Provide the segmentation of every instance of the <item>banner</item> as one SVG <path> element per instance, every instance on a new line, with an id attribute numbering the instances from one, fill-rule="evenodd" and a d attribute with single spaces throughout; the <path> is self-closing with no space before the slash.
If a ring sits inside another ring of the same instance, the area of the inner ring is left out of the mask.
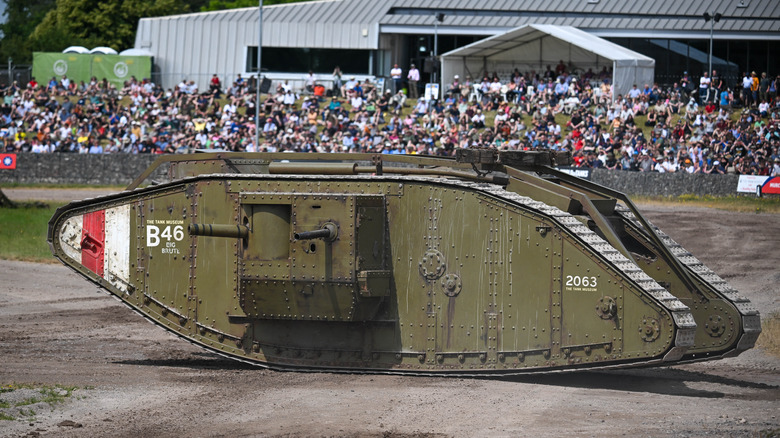
<path id="1" fill-rule="evenodd" d="M 780 194 L 780 177 L 768 177 L 762 186 L 762 193 L 767 194 Z"/>
<path id="2" fill-rule="evenodd" d="M 151 78 L 151 58 L 147 56 L 132 56 L 110 55 L 96 54 L 92 56 L 92 71 L 91 75 L 97 77 L 99 81 L 105 78 L 119 89 L 123 87 L 124 82 L 129 80 L 134 76 L 139 82 L 145 78 Z"/>
<path id="3" fill-rule="evenodd" d="M 583 168 L 567 166 L 565 167 L 556 167 L 556 169 L 573 176 L 584 179 L 589 180 L 591 179 L 591 175 L 592 169 L 590 168 Z"/>
<path id="4" fill-rule="evenodd" d="M 756 193 L 756 188 L 760 186 L 761 188 L 761 193 L 768 194 L 780 194 L 780 177 L 774 177 L 750 175 L 740 175 L 738 182 L 737 192 L 742 193 Z"/>
<path id="5" fill-rule="evenodd" d="M 16 154 L 0 154 L 0 169 L 16 169 Z"/>
<path id="6" fill-rule="evenodd" d="M 151 57 L 145 56 L 133 56 L 90 54 L 53 53 L 33 52 L 33 75 L 40 84 L 46 85 L 51 78 L 55 77 L 58 81 L 64 76 L 77 83 L 81 81 L 88 83 L 94 75 L 100 81 L 105 78 L 118 89 L 122 88 L 125 82 L 133 76 L 139 81 L 151 77 Z"/>
<path id="7" fill-rule="evenodd" d="M 90 61 L 91 55 L 86 54 L 64 53 L 51 53 L 33 52 L 33 67 L 32 74 L 37 80 L 39 84 L 46 86 L 53 76 L 58 82 L 63 76 L 67 76 L 71 81 L 82 81 L 89 82 L 90 78 Z"/>

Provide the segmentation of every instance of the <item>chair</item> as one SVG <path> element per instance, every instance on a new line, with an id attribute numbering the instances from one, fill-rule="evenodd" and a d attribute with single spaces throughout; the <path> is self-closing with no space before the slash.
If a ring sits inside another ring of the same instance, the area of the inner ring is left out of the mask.
<path id="1" fill-rule="evenodd" d="M 480 88 L 480 84 L 472 84 L 472 89 L 468 99 L 469 102 L 472 102 L 472 99 L 477 102 L 480 100 L 481 96 Z"/>

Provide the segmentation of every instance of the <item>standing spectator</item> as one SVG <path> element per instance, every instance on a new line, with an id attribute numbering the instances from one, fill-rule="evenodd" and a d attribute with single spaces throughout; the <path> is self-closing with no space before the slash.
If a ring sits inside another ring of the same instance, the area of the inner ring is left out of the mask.
<path id="1" fill-rule="evenodd" d="M 757 75 L 754 70 L 751 74 L 751 89 L 752 101 L 751 106 L 755 106 L 758 102 L 759 80 Z"/>
<path id="2" fill-rule="evenodd" d="M 419 97 L 418 90 L 418 83 L 420 79 L 420 71 L 416 68 L 415 64 L 411 64 L 410 70 L 409 71 L 407 77 L 409 84 L 409 97 L 415 99 Z"/>
<path id="3" fill-rule="evenodd" d="M 768 78 L 766 72 L 762 72 L 761 77 L 759 81 L 759 92 L 761 101 L 770 101 L 769 94 L 769 88 L 772 80 Z"/>
<path id="4" fill-rule="evenodd" d="M 340 91 L 342 86 L 342 73 L 339 66 L 336 66 L 332 74 L 333 80 L 333 90 L 334 94 Z"/>
<path id="5" fill-rule="evenodd" d="M 393 92 L 398 93 L 402 86 L 402 69 L 397 65 L 399 64 L 394 64 L 394 65 L 390 72 L 391 79 L 393 80 Z"/>
<path id="6" fill-rule="evenodd" d="M 713 69 L 711 77 L 710 90 L 711 94 L 708 99 L 714 102 L 717 102 L 720 96 L 720 93 L 723 88 L 722 78 L 718 75 L 717 71 Z"/>
<path id="7" fill-rule="evenodd" d="M 752 84 L 752 78 L 744 71 L 742 82 L 742 103 L 745 108 L 747 108 L 751 105 L 752 99 L 752 94 L 751 90 Z"/>
<path id="8" fill-rule="evenodd" d="M 699 90 L 698 95 L 699 93 L 699 102 L 702 106 L 707 100 L 708 94 L 711 83 L 711 79 L 709 77 L 707 72 L 705 71 L 700 79 Z"/>

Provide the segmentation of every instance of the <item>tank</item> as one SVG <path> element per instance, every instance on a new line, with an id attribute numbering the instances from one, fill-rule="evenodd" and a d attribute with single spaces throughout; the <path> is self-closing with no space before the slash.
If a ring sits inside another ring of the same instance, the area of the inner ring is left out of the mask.
<path id="1" fill-rule="evenodd" d="M 759 314 L 744 297 L 644 217 L 625 195 L 555 169 L 570 162 L 569 154 L 546 151 L 498 151 L 494 149 L 461 149 L 455 158 L 402 155 L 261 153 L 208 153 L 161 157 L 122 193 L 72 203 L 57 210 L 49 223 L 48 241 L 55 257 L 158 326 L 209 351 L 234 359 L 278 370 L 438 375 L 491 375 L 663 365 L 732 356 L 752 347 L 761 330 Z"/>

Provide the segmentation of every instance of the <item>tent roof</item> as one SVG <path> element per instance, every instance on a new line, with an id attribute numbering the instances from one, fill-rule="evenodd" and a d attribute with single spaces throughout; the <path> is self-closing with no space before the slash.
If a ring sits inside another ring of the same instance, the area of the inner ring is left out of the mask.
<path id="1" fill-rule="evenodd" d="M 502 54 L 512 49 L 536 42 L 542 38 L 549 36 L 565 41 L 607 59 L 618 61 L 624 60 L 643 61 L 650 63 L 654 63 L 653 59 L 583 31 L 571 26 L 563 26 L 539 24 L 528 24 L 499 35 L 494 36 L 446 53 L 442 55 L 443 58 L 456 57 L 501 58 Z"/>

